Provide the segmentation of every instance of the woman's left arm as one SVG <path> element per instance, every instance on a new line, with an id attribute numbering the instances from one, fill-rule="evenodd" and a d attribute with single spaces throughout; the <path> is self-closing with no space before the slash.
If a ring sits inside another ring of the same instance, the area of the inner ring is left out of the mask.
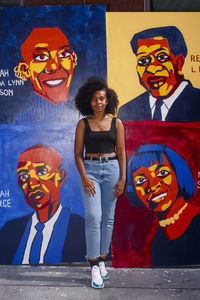
<path id="1" fill-rule="evenodd" d="M 125 142 L 125 138 L 124 127 L 121 120 L 117 118 L 116 121 L 116 151 L 119 163 L 120 171 L 120 179 L 117 183 L 114 189 L 114 195 L 115 197 L 119 197 L 124 191 L 124 189 L 126 181 L 126 159 Z"/>

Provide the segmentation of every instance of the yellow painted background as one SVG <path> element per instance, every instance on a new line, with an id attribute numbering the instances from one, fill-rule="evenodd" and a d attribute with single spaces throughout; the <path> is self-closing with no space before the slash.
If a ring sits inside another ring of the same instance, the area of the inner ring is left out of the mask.
<path id="1" fill-rule="evenodd" d="M 200 66 L 200 62 L 191 62 L 191 55 L 199 55 L 199 61 L 200 59 L 200 36 L 199 32 L 200 24 L 200 13 L 127 13 L 129 12 L 121 13 L 106 13 L 107 49 L 108 82 L 111 88 L 112 88 L 117 92 L 120 101 L 120 105 L 130 100 L 145 91 L 145 90 L 139 83 L 136 71 L 136 59 L 131 47 L 130 42 L 134 34 L 140 31 L 150 28 L 164 26 L 177 26 L 183 35 L 188 49 L 188 53 L 184 64 L 183 71 L 185 78 L 190 80 L 194 86 L 200 88 L 200 74 L 199 70 Z M 192 66 L 196 72 L 191 71 Z"/>

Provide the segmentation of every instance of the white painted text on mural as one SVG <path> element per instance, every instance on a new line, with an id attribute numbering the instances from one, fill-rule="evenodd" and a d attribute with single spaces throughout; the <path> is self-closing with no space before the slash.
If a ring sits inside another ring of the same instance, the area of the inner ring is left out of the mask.
<path id="1" fill-rule="evenodd" d="M 0 77 L 9 77 L 9 70 L 7 69 L 0 69 Z"/>
<path id="2" fill-rule="evenodd" d="M 19 86 L 24 85 L 24 81 L 20 79 L 18 80 L 8 80 L 8 86 Z"/>
<path id="3" fill-rule="evenodd" d="M 11 206 L 11 199 L 3 199 L 5 200 L 0 200 L 0 208 L 10 208 Z"/>
<path id="4" fill-rule="evenodd" d="M 9 197 L 10 193 L 9 190 L 0 190 L 0 198 L 3 197 Z"/>
<path id="5" fill-rule="evenodd" d="M 10 196 L 10 191 L 8 190 L 0 190 L 0 208 L 10 208 L 11 206 L 11 199 L 9 198 Z"/>
<path id="6" fill-rule="evenodd" d="M 5 79 L 5 78 L 10 76 L 10 74 L 9 69 L 1 69 L 0 67 L 0 96 L 5 96 L 7 97 L 14 96 L 14 89 L 10 87 L 13 86 L 22 86 L 24 85 L 24 81 L 20 79 Z"/>
<path id="7" fill-rule="evenodd" d="M 13 96 L 14 94 L 14 93 L 13 89 L 0 89 L 0 96 Z"/>

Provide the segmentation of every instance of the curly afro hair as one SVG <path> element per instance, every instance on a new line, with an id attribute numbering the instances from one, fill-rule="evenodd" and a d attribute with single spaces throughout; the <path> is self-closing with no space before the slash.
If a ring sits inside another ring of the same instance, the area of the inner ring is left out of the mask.
<path id="1" fill-rule="evenodd" d="M 93 111 L 91 105 L 90 106 L 91 99 L 94 93 L 99 90 L 104 90 L 106 93 L 107 98 L 108 102 L 105 112 L 112 115 L 116 114 L 118 105 L 119 103 L 118 97 L 114 90 L 109 88 L 106 82 L 106 81 L 101 78 L 97 77 L 89 77 L 87 81 L 79 90 L 75 98 L 75 105 L 76 107 L 82 115 L 86 116 L 94 114 L 93 113 Z"/>

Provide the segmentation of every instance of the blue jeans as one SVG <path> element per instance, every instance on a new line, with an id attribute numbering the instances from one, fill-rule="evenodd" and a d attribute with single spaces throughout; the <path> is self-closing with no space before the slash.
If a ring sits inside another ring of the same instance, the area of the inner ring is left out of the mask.
<path id="1" fill-rule="evenodd" d="M 114 217 L 116 202 L 117 198 L 114 198 L 113 191 L 116 184 L 120 177 L 120 173 L 118 161 L 117 159 L 111 160 L 105 162 L 85 160 L 84 162 L 85 168 L 87 175 L 94 183 L 96 192 L 95 196 L 90 196 L 88 191 L 86 195 L 81 181 L 81 193 L 85 211 L 85 228 L 87 251 L 87 258 L 95 258 L 100 256 L 100 254 L 108 254 L 111 241 L 114 221 Z"/>

